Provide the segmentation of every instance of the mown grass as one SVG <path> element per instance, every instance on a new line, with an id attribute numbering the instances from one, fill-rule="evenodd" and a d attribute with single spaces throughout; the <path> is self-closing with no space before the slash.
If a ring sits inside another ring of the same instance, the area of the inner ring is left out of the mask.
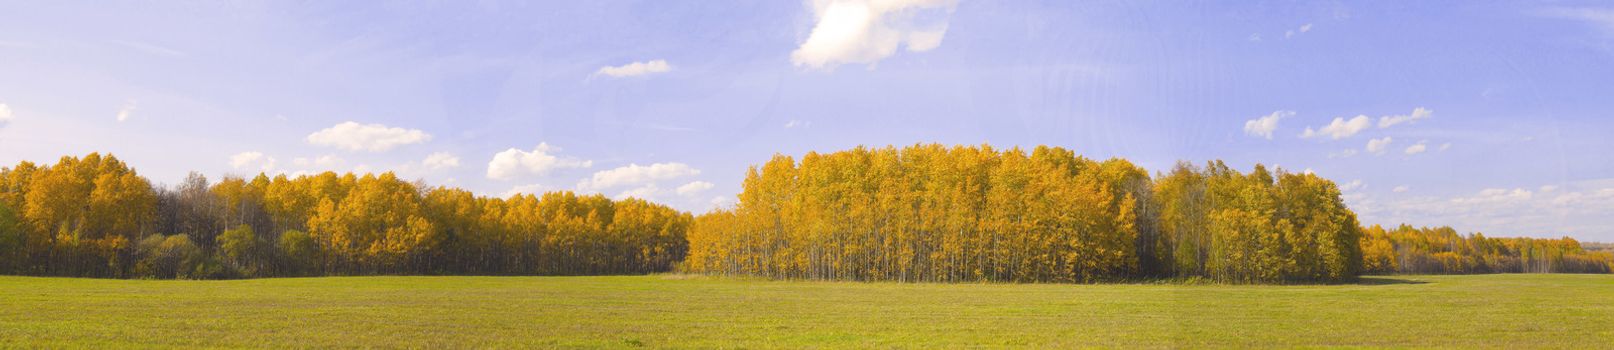
<path id="1" fill-rule="evenodd" d="M 162 281 L 0 277 L 0 346 L 22 348 L 240 347 L 259 348 L 338 347 L 434 348 L 583 347 L 769 348 L 1004 347 L 1062 348 L 1081 347 L 1161 348 L 1200 347 L 1339 347 L 1594 348 L 1614 345 L 1614 275 L 1477 275 L 1473 276 L 1405 276 L 1368 278 L 1363 284 L 1326 286 L 917 284 L 767 281 L 679 276 L 574 277 L 360 277 L 198 281 Z"/>

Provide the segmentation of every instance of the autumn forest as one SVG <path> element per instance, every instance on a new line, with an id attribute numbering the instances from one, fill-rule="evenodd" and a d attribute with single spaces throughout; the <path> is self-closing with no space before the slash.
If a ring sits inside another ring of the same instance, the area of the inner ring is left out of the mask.
<path id="1" fill-rule="evenodd" d="M 287 276 L 370 275 L 594 275 L 675 272 L 795 279 L 952 282 L 1089 282 L 1182 279 L 1238 283 L 1328 283 L 1352 281 L 1362 274 L 1571 273 L 1608 273 L 1614 269 L 1614 252 L 1571 239 L 1500 238 L 1439 228 L 1363 226 L 1341 199 L 1337 185 L 1317 175 L 1256 167 L 1244 173 L 1215 160 L 1203 165 L 1184 163 L 1156 174 L 1122 159 L 1095 161 L 1058 147 L 996 149 L 990 146 L 947 146 L 931 144 L 776 157 L 747 171 L 738 205 L 695 215 L 645 200 L 561 192 L 493 198 L 458 189 L 408 181 L 391 174 L 261 175 L 210 180 L 196 173 L 174 186 L 157 186 L 111 154 L 64 157 L 54 164 L 23 163 L 0 169 L 0 274 L 126 278 L 218 279 Z"/>

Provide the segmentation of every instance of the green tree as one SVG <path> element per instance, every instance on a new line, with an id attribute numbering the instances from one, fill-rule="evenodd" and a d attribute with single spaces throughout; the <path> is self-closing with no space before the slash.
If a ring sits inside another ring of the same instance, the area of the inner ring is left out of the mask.
<path id="1" fill-rule="evenodd" d="M 226 230 L 217 237 L 219 252 L 225 264 L 235 270 L 245 275 L 257 275 L 263 270 L 265 258 L 263 257 L 264 245 L 262 241 L 255 233 L 251 226 L 243 224 L 229 230 Z"/>
<path id="2" fill-rule="evenodd" d="M 305 232 L 293 230 L 289 230 L 282 233 L 277 241 L 276 246 L 280 262 L 279 267 L 279 272 L 284 275 L 299 276 L 311 274 L 313 268 L 321 265 L 318 261 L 319 257 L 318 244 Z"/>

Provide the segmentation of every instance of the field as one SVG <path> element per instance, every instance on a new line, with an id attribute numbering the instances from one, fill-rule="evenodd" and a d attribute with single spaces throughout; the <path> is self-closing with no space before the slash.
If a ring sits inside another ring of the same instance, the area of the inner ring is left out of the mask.
<path id="1" fill-rule="evenodd" d="M 607 277 L 374 277 L 269 279 L 222 281 L 178 281 L 0 277 L 0 347 L 37 348 L 88 347 L 414 347 L 437 348 L 490 347 L 655 347 L 698 348 L 845 347 L 1123 347 L 1130 348 L 1347 346 L 1386 347 L 1582 348 L 1614 345 L 1614 275 L 1572 275 L 1401 276 L 1369 278 L 1361 284 L 1332 286 L 919 284 L 768 281 L 666 275 Z"/>

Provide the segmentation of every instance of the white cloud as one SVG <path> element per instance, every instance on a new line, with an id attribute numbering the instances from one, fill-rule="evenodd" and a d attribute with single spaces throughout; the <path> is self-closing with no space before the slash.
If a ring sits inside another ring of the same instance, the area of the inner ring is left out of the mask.
<path id="1" fill-rule="evenodd" d="M 1410 189 L 1409 187 L 1405 185 L 1401 185 L 1396 187 L 1392 189 L 1393 192 L 1398 193 L 1402 193 L 1406 192 Z"/>
<path id="2" fill-rule="evenodd" d="M 1407 147 L 1403 152 L 1408 155 L 1413 155 L 1425 152 L 1427 150 L 1426 141 L 1421 141 L 1411 146 Z"/>
<path id="3" fill-rule="evenodd" d="M 1308 127 L 1301 135 L 1302 138 L 1310 138 L 1327 136 L 1335 140 L 1346 138 L 1354 135 L 1373 126 L 1370 118 L 1364 115 L 1360 115 L 1348 120 L 1341 117 L 1337 117 L 1329 124 L 1318 130 Z"/>
<path id="4" fill-rule="evenodd" d="M 1353 136 L 1374 126 L 1373 118 L 1364 115 L 1359 115 L 1349 119 L 1341 117 L 1336 118 L 1329 124 L 1316 129 L 1308 126 L 1300 136 L 1304 138 L 1327 137 L 1336 140 Z M 1417 107 L 1409 115 L 1390 115 L 1380 117 L 1377 123 L 1378 128 L 1385 128 L 1404 123 L 1410 123 L 1429 118 L 1433 115 L 1432 110 L 1422 107 Z M 1247 121 L 1247 130 L 1250 125 Z"/>
<path id="5" fill-rule="evenodd" d="M 1279 120 L 1286 117 L 1294 116 L 1297 112 L 1291 111 L 1279 110 L 1265 116 L 1246 121 L 1244 127 L 1244 131 L 1247 135 L 1256 136 L 1260 136 L 1270 140 L 1278 125 Z"/>
<path id="6" fill-rule="evenodd" d="M 1328 157 L 1331 158 L 1348 158 L 1357 155 L 1358 153 L 1357 149 L 1351 148 L 1353 149 L 1346 149 L 1342 151 L 1335 153 L 1330 153 Z"/>
<path id="7" fill-rule="evenodd" d="M 1341 192 L 1348 192 L 1367 188 L 1366 186 L 1362 181 L 1358 179 L 1342 185 L 1338 187 Z"/>
<path id="8" fill-rule="evenodd" d="M 593 75 L 606 75 L 614 78 L 635 77 L 663 73 L 671 71 L 673 67 L 664 60 L 658 59 L 646 62 L 634 62 L 618 66 L 608 66 L 599 68 Z"/>
<path id="9" fill-rule="evenodd" d="M 1258 33 L 1252 33 L 1251 35 L 1247 37 L 1247 40 L 1253 42 L 1258 42 L 1262 41 L 1262 36 Z"/>
<path id="10" fill-rule="evenodd" d="M 592 166 L 592 161 L 585 160 L 569 157 L 560 157 L 550 153 L 559 153 L 560 148 L 551 146 L 546 143 L 541 143 L 530 152 L 512 148 L 496 154 L 490 162 L 487 171 L 487 178 L 498 180 L 509 180 L 524 175 L 546 175 L 552 171 L 561 169 L 587 168 Z"/>
<path id="11" fill-rule="evenodd" d="M 432 136 L 421 130 L 390 127 L 380 124 L 360 124 L 356 122 L 349 121 L 319 131 L 311 134 L 306 137 L 307 142 L 314 145 L 325 146 L 351 151 L 384 152 L 403 145 L 422 143 L 431 140 Z"/>
<path id="12" fill-rule="evenodd" d="M 803 127 L 801 128 L 809 127 L 812 123 L 809 121 L 795 120 L 791 120 L 784 125 L 785 128 L 792 128 Z"/>
<path id="13" fill-rule="evenodd" d="M 1378 126 L 1380 128 L 1387 128 L 1398 124 L 1415 122 L 1419 120 L 1426 119 L 1432 116 L 1432 111 L 1423 107 L 1417 107 L 1408 115 L 1394 115 L 1384 116 L 1379 119 Z"/>
<path id="14" fill-rule="evenodd" d="M 439 152 L 428 155 L 422 162 L 422 163 L 426 168 L 435 170 L 436 169 L 456 168 L 460 166 L 460 158 L 450 153 L 444 152 Z"/>
<path id="15" fill-rule="evenodd" d="M 1300 25 L 1299 31 L 1303 33 L 1308 32 L 1310 31 L 1313 25 L 1310 23 L 1308 23 L 1301 26 Z"/>
<path id="16" fill-rule="evenodd" d="M 580 191 L 591 192 L 626 186 L 650 184 L 655 181 L 698 175 L 700 171 L 682 163 L 657 163 L 647 166 L 642 166 L 635 164 L 597 172 L 590 178 L 580 181 L 577 186 Z"/>
<path id="17" fill-rule="evenodd" d="M 1449 143 L 1444 143 L 1440 146 L 1439 146 L 1438 150 L 1443 152 L 1444 151 L 1449 150 L 1452 145 L 1452 144 L 1448 142 Z"/>
<path id="18" fill-rule="evenodd" d="M 1369 140 L 1366 146 L 1366 151 L 1378 155 L 1385 153 L 1387 150 L 1389 145 L 1392 141 L 1392 137 L 1385 137 L 1381 139 L 1373 139 Z"/>
<path id="19" fill-rule="evenodd" d="M 260 152 L 252 151 L 248 152 L 243 152 L 230 156 L 230 163 L 233 168 L 239 170 L 247 170 L 255 168 L 258 170 L 266 172 L 274 170 L 277 163 L 275 159 Z"/>
<path id="20" fill-rule="evenodd" d="M 1556 191 L 1559 187 L 1555 185 L 1544 185 L 1539 187 L 1539 192 L 1543 192 L 1543 193 Z"/>
<path id="21" fill-rule="evenodd" d="M 116 115 L 116 120 L 119 122 L 123 122 L 128 120 L 136 109 L 136 101 L 131 99 L 131 100 L 126 101 L 124 105 L 120 108 Z"/>
<path id="22" fill-rule="evenodd" d="M 682 196 L 694 196 L 699 194 L 714 187 L 714 184 L 706 181 L 694 181 L 681 186 L 676 189 L 676 193 Z"/>
<path id="23" fill-rule="evenodd" d="M 0 126 L 7 124 L 14 119 L 12 110 L 9 106 L 3 103 L 0 103 Z"/>
<path id="24" fill-rule="evenodd" d="M 957 0 L 812 0 L 810 3 L 816 22 L 808 37 L 791 55 L 793 65 L 819 69 L 832 68 L 840 64 L 873 64 L 896 53 L 899 45 L 911 52 L 922 52 L 934 49 L 940 45 L 947 29 L 947 19 L 956 6 Z"/>

